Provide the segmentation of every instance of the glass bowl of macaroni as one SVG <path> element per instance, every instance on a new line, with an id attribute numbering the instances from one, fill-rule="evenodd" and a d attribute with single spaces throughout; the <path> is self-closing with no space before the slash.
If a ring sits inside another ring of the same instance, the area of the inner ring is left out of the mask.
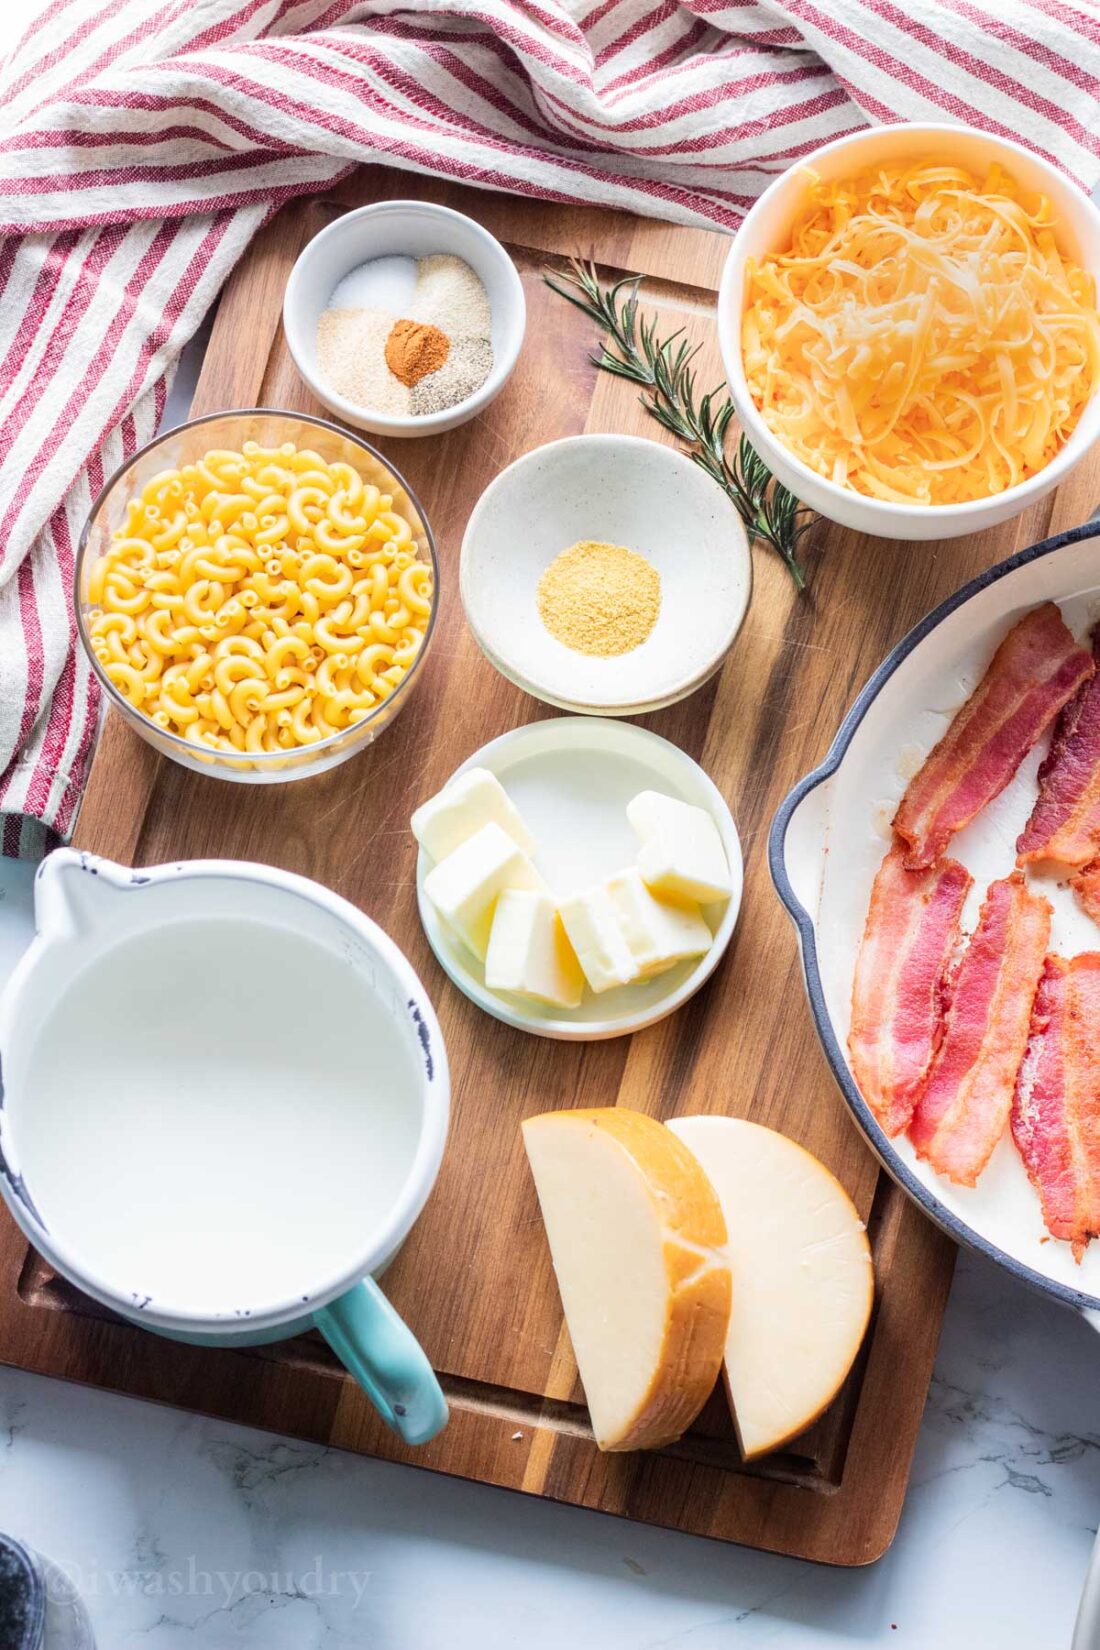
<path id="1" fill-rule="evenodd" d="M 80 541 L 76 566 L 76 608 L 80 638 L 108 700 L 136 732 L 164 755 L 198 772 L 247 783 L 283 782 L 324 772 L 370 744 L 404 707 L 421 675 L 438 608 L 438 564 L 431 531 L 418 501 L 403 479 L 367 442 L 324 420 L 303 414 L 259 409 L 210 414 L 162 434 L 116 471 L 95 502 Z"/>

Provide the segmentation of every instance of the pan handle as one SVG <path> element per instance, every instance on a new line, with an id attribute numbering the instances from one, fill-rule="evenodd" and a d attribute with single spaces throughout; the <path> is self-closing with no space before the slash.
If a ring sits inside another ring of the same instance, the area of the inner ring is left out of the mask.
<path id="1" fill-rule="evenodd" d="M 1079 1606 L 1070 1650 L 1100 1650 L 1100 1533 L 1098 1535 L 1092 1551 Z M 1081 1314 L 1093 1329 L 1100 1334 L 1100 1312 L 1085 1308 Z"/>
<path id="2" fill-rule="evenodd" d="M 775 816 L 769 835 L 769 858 L 771 875 L 779 896 L 802 935 L 804 943 L 813 943 L 813 925 L 818 906 L 826 858 L 831 773 L 819 768 L 809 775 L 788 795 Z"/>

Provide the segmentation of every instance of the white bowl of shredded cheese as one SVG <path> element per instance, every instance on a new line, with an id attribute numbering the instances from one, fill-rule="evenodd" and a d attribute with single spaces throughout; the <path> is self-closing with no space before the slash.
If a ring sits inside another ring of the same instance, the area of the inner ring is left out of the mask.
<path id="1" fill-rule="evenodd" d="M 1100 213 L 1068 178 L 1023 146 L 965 127 L 925 124 L 866 129 L 827 145 L 790 168 L 760 197 L 737 234 L 726 262 L 719 298 L 719 334 L 732 399 L 747 437 L 781 482 L 819 514 L 856 530 L 899 540 L 932 540 L 970 533 L 1009 520 L 1059 484 L 1100 436 L 1100 330 L 1095 297 L 1100 275 Z"/>

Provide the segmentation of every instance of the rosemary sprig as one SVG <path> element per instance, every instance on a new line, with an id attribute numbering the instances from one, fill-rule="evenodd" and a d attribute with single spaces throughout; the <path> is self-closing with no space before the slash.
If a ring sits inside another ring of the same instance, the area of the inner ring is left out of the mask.
<path id="1" fill-rule="evenodd" d="M 726 435 L 735 412 L 725 384 L 699 395 L 692 363 L 699 347 L 691 347 L 681 328 L 663 339 L 658 336 L 656 319 L 638 316 L 640 277 L 629 276 L 603 288 L 593 262 L 572 258 L 566 272 L 544 275 L 548 286 L 595 321 L 604 334 L 600 349 L 589 358 L 598 368 L 639 385 L 645 410 L 689 449 L 691 458 L 731 497 L 752 539 L 764 542 L 782 558 L 799 593 L 805 589 L 805 575 L 798 554 L 799 543 L 816 518 L 787 488 L 778 483 L 743 433 L 734 458 L 726 456 Z"/>

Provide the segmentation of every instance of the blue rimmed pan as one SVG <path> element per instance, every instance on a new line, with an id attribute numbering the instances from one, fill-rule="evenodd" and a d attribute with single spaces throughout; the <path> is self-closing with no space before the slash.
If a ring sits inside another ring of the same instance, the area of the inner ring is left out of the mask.
<path id="1" fill-rule="evenodd" d="M 1010 1140 L 1005 1138 L 975 1189 L 956 1188 L 917 1160 L 907 1140 L 888 1140 L 857 1089 L 846 1058 L 851 982 L 873 877 L 890 840 L 889 821 L 906 784 L 980 677 L 998 642 L 1026 610 L 1045 600 L 1057 601 L 1070 627 L 1082 638 L 1100 615 L 1100 522 L 1091 522 L 1021 552 L 975 578 L 926 617 L 898 644 L 866 684 L 838 731 L 825 760 L 792 790 L 776 813 L 769 837 L 770 870 L 777 889 L 798 930 L 809 1002 L 821 1043 L 850 1111 L 884 1166 L 926 1213 L 957 1240 L 979 1250 L 1029 1284 L 1079 1309 L 1100 1313 L 1100 1241 L 1078 1266 L 1067 1244 L 1047 1240 L 1036 1197 Z M 1035 797 L 1035 772 L 1047 744 L 1044 740 L 1025 761 L 1012 784 L 949 848 L 974 873 L 975 885 L 964 921 L 968 927 L 987 883 L 1013 869 L 1014 842 Z M 1053 878 L 1034 878 L 1054 904 L 1052 948 L 1066 954 L 1100 948 L 1100 931 Z"/>
<path id="2" fill-rule="evenodd" d="M 955 1187 L 918 1161 L 907 1139 L 887 1139 L 857 1088 L 845 1055 L 852 979 L 874 875 L 890 840 L 890 820 L 907 783 L 979 679 L 998 643 L 1022 614 L 1042 601 L 1055 600 L 1075 635 L 1083 638 L 1100 616 L 1100 522 L 1094 521 L 1020 552 L 971 581 L 921 621 L 892 651 L 858 695 L 822 763 L 795 786 L 775 815 L 769 838 L 770 867 L 775 886 L 797 929 L 810 1008 L 822 1046 L 853 1118 L 887 1170 L 924 1212 L 959 1242 L 978 1250 L 1022 1281 L 1079 1310 L 1100 1330 L 1100 1240 L 1093 1243 L 1079 1266 L 1066 1243 L 1047 1240 L 1037 1201 L 1011 1140 L 1005 1136 L 975 1189 Z M 969 928 L 987 883 L 1013 869 L 1015 839 L 1034 802 L 1037 768 L 1049 741 L 1045 740 L 1027 757 L 1011 786 L 951 843 L 950 852 L 969 867 L 976 883 L 963 922 Z M 1100 931 L 1053 877 L 1033 877 L 1054 905 L 1051 948 L 1065 955 L 1100 949 Z M 1094 1556 L 1074 1640 L 1074 1650 L 1100 1650 L 1100 1561 Z"/>

